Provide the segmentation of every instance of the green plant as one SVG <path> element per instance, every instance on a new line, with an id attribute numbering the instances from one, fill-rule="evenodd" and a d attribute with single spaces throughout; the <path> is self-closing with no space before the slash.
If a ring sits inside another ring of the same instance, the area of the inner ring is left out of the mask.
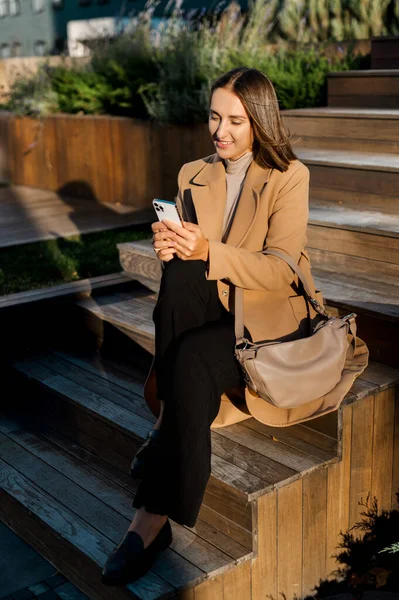
<path id="1" fill-rule="evenodd" d="M 108 95 L 102 99 L 105 113 L 132 116 L 139 118 L 148 118 L 148 114 L 143 100 L 138 91 L 141 86 L 149 81 L 156 79 L 157 75 L 156 52 L 151 40 L 151 30 L 147 7 L 139 16 L 138 25 L 131 31 L 126 31 L 114 39 L 106 40 L 99 40 L 92 45 L 91 67 L 94 73 L 105 81 L 110 91 Z"/>
<path id="2" fill-rule="evenodd" d="M 105 105 L 106 100 L 116 95 L 119 97 L 124 91 L 118 89 L 114 90 L 102 76 L 94 72 L 88 67 L 80 69 L 71 69 L 61 66 L 56 66 L 49 69 L 49 74 L 54 92 L 56 93 L 58 100 L 58 107 L 59 111 L 67 113 L 75 113 L 82 112 L 86 114 L 100 114 L 106 112 Z"/>

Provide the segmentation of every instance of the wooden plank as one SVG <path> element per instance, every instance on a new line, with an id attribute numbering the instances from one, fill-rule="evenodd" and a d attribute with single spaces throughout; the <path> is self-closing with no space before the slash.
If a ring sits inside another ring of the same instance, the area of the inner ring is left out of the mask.
<path id="1" fill-rule="evenodd" d="M 320 164 L 309 164 L 312 186 L 329 188 L 331 193 L 337 194 L 336 190 L 360 194 L 362 193 L 387 196 L 393 197 L 395 204 L 397 199 L 398 177 L 398 173 L 381 170 L 379 171 L 369 171 L 368 168 L 353 168 L 349 169 L 341 166 L 324 166 Z"/>
<path id="2" fill-rule="evenodd" d="M 146 419 L 124 408 L 113 403 L 106 402 L 104 398 L 97 393 L 85 389 L 64 377 L 53 373 L 50 369 L 41 365 L 31 358 L 26 360 L 14 360 L 11 364 L 21 372 L 43 385 L 61 397 L 67 399 L 68 403 L 89 413 L 94 414 L 106 422 L 111 422 L 115 429 L 127 432 L 134 437 L 141 440 L 145 438 L 148 432 L 151 428 L 151 423 Z"/>
<path id="3" fill-rule="evenodd" d="M 212 473 L 207 483 L 206 489 L 204 494 L 203 503 L 231 521 L 235 522 L 242 528 L 252 533 L 252 523 L 251 504 L 242 494 L 227 484 L 216 478 Z"/>
<path id="4" fill-rule="evenodd" d="M 302 478 L 298 480 L 278 489 L 277 494 L 277 536 L 278 540 L 277 555 L 277 567 L 278 571 L 277 580 L 277 584 L 278 594 L 284 593 L 288 600 L 293 600 L 294 596 L 298 597 L 302 597 L 302 574 L 303 552 L 302 536 L 303 532 L 303 507 Z"/>
<path id="5" fill-rule="evenodd" d="M 366 502 L 367 496 L 371 492 L 372 470 L 372 450 L 374 407 L 374 395 L 371 395 L 353 404 L 352 421 L 351 460 L 350 477 L 351 485 L 350 489 L 349 514 L 349 528 L 362 519 L 361 513 L 365 510 L 358 502 Z M 353 534 L 355 538 L 359 538 L 362 534 L 357 530 L 353 530 Z"/>
<path id="6" fill-rule="evenodd" d="M 357 189 L 345 189 L 349 182 L 342 175 L 342 186 L 338 187 L 329 181 L 326 186 L 320 176 L 317 181 L 312 175 L 310 186 L 310 194 L 311 202 L 314 200 L 318 202 L 330 203 L 334 206 L 339 206 L 344 205 L 359 209 L 366 208 L 370 210 L 382 211 L 387 214 L 397 214 L 398 203 L 397 200 L 397 195 L 384 194 L 381 190 L 375 189 L 371 191 L 367 189 L 355 190 Z"/>
<path id="7" fill-rule="evenodd" d="M 352 415 L 353 405 L 346 405 L 339 409 L 340 428 L 340 437 L 339 441 L 340 455 L 340 460 L 334 464 L 329 465 L 327 477 L 328 477 L 327 488 L 327 512 L 326 535 L 326 573 L 329 574 L 339 567 L 333 555 L 337 553 L 338 549 L 338 545 L 342 540 L 339 535 L 340 531 L 345 532 L 349 526 L 350 473 L 351 457 L 352 421 Z"/>
<path id="8" fill-rule="evenodd" d="M 380 76 L 378 77 L 368 75 L 363 77 L 340 77 L 336 76 L 332 77 L 328 76 L 328 96 L 343 96 L 347 95 L 352 96 L 363 96 L 367 97 L 371 96 L 375 97 L 382 96 L 399 96 L 399 76 L 393 77 Z"/>
<path id="9" fill-rule="evenodd" d="M 377 498 L 379 512 L 383 510 L 391 510 L 392 488 L 392 481 L 389 474 L 392 473 L 393 461 L 394 424 L 395 404 L 395 387 L 390 388 L 375 394 L 374 401 L 374 410 L 372 448 L 372 465 L 371 496 Z"/>
<path id="10" fill-rule="evenodd" d="M 208 501 L 208 494 L 206 490 L 203 502 L 200 509 L 199 518 L 207 523 L 211 524 L 215 528 L 231 538 L 237 543 L 248 551 L 252 551 L 252 532 L 211 507 L 206 504 Z"/>
<path id="11" fill-rule="evenodd" d="M 252 600 L 251 595 L 251 562 L 248 559 L 233 568 L 226 571 L 223 576 L 223 600 Z"/>
<path id="12" fill-rule="evenodd" d="M 357 231 L 365 234 L 372 234 L 395 238 L 399 238 L 399 217 L 391 214 L 386 214 L 376 211 L 352 209 L 351 207 L 339 206 L 331 206 L 313 201 L 309 210 L 309 224 L 332 228 L 343 229 L 347 231 Z"/>
<path id="13" fill-rule="evenodd" d="M 256 517 L 254 537 L 254 547 L 256 555 L 252 563 L 252 600 L 263 600 L 270 595 L 277 598 L 278 594 L 277 587 L 277 519 L 277 490 L 274 490 L 256 500 Z"/>
<path id="14" fill-rule="evenodd" d="M 309 255 L 312 267 L 312 271 L 324 271 L 327 273 L 344 273 L 356 279 L 356 284 L 365 289 L 372 299 L 374 281 L 379 284 L 381 292 L 386 285 L 386 292 L 390 297 L 389 289 L 396 285 L 399 280 L 399 265 L 385 262 L 381 266 L 381 261 L 375 261 L 361 257 L 353 256 L 346 254 L 315 248 L 308 248 Z"/>
<path id="15" fill-rule="evenodd" d="M 268 438 L 279 442 L 319 459 L 326 461 L 336 456 L 337 444 L 335 439 L 312 429 L 302 424 L 285 427 L 276 427 L 265 425 L 253 418 L 243 422 L 242 425 L 254 431 L 257 431 Z"/>
<path id="16" fill-rule="evenodd" d="M 105 403 L 99 398 L 93 400 L 93 394 L 87 394 L 83 390 L 75 389 L 76 394 L 74 398 L 66 397 L 52 388 L 51 390 L 40 384 L 34 386 L 29 382 L 29 396 L 27 384 L 24 388 L 25 397 L 29 398 L 30 404 L 25 403 L 22 408 L 32 419 L 34 423 L 41 420 L 52 422 L 58 429 L 72 439 L 79 440 L 85 438 L 87 443 L 93 442 L 94 446 L 87 447 L 103 456 L 108 452 L 110 453 L 110 461 L 114 460 L 124 469 L 128 470 L 134 453 L 141 444 L 146 434 L 151 427 L 150 422 L 143 430 L 143 436 L 139 433 L 134 434 L 135 420 L 129 412 L 124 409 L 115 407 L 109 411 Z M 124 412 L 120 420 L 115 416 L 120 411 Z M 64 387 L 65 392 L 72 395 L 72 387 L 69 393 Z M 35 367 L 35 378 L 39 375 Z M 95 409 L 99 407 L 99 412 Z"/>
<path id="17" fill-rule="evenodd" d="M 297 472 L 301 472 L 307 469 L 312 468 L 324 462 L 323 460 L 309 455 L 305 453 L 270 438 L 241 424 L 235 424 L 228 427 L 219 429 L 217 433 L 225 437 L 238 443 L 242 444 L 258 453 L 263 455 Z"/>
<path id="18" fill-rule="evenodd" d="M 247 496 L 257 490 L 264 487 L 264 481 L 258 477 L 247 472 L 247 471 L 212 453 L 211 457 L 212 469 L 212 474 L 216 477 L 222 480 L 243 495 L 247 500 Z"/>
<path id="19" fill-rule="evenodd" d="M 224 459 L 241 468 L 245 471 L 258 477 L 263 482 L 263 487 L 275 484 L 287 478 L 295 475 L 297 471 L 279 463 L 247 447 L 242 443 L 236 442 L 219 434 L 213 429 L 211 433 L 212 453 Z"/>
<path id="20" fill-rule="evenodd" d="M 149 409 L 144 399 L 142 390 L 135 392 L 126 390 L 117 386 L 111 382 L 97 376 L 79 367 L 60 359 L 56 356 L 48 353 L 35 354 L 35 361 L 40 364 L 50 369 L 55 373 L 59 374 L 85 389 L 89 390 L 99 395 L 110 403 L 114 403 L 145 419 L 151 423 L 155 422 L 154 416 Z"/>
<path id="21" fill-rule="evenodd" d="M 307 243 L 308 247 L 318 248 L 332 252 L 338 252 L 384 262 L 399 264 L 399 246 L 397 238 L 388 236 L 349 230 L 339 229 L 333 227 L 314 225 L 310 223 L 307 229 L 307 234 L 308 238 Z"/>
<path id="22" fill-rule="evenodd" d="M 327 495 L 328 469 L 326 468 L 305 475 L 303 479 L 303 582 L 302 595 L 315 593 L 315 588 L 325 576 L 326 572 L 326 544 L 327 522 Z"/>

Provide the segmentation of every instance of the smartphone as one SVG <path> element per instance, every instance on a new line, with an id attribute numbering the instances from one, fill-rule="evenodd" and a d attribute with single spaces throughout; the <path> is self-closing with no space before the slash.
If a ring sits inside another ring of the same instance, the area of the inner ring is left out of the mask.
<path id="1" fill-rule="evenodd" d="M 163 219 L 168 219 L 181 226 L 181 222 L 182 220 L 177 207 L 176 202 L 155 198 L 152 202 L 155 210 L 158 217 L 159 221 L 163 222 Z"/>

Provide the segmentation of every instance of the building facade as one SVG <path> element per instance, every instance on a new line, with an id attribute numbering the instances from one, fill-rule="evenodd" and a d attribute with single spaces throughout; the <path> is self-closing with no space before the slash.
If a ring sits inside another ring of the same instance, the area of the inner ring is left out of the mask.
<path id="1" fill-rule="evenodd" d="M 115 31 L 119 21 L 127 19 L 145 4 L 141 0 L 0 0 L 0 58 L 36 56 L 69 53 L 68 42 L 68 23 L 79 21 L 97 22 L 99 31 L 101 22 L 105 23 L 108 30 L 112 22 L 111 30 Z"/>

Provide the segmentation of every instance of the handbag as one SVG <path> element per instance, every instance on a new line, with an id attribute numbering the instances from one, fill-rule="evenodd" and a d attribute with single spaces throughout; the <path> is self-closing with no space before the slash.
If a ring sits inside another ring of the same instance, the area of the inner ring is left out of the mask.
<path id="1" fill-rule="evenodd" d="M 263 250 L 262 254 L 272 254 L 284 260 L 298 276 L 303 286 L 303 294 L 309 310 L 309 303 L 321 317 L 315 326 L 311 327 L 309 315 L 309 336 L 287 341 L 274 340 L 265 342 L 252 342 L 244 337 L 243 300 L 243 288 L 235 287 L 235 356 L 241 366 L 246 385 L 266 401 L 276 407 L 287 409 L 301 406 L 322 397 L 333 389 L 341 379 L 349 347 L 352 343 L 354 352 L 356 348 L 356 312 L 342 317 L 330 316 L 312 294 L 304 273 L 291 257 L 277 250 Z"/>

